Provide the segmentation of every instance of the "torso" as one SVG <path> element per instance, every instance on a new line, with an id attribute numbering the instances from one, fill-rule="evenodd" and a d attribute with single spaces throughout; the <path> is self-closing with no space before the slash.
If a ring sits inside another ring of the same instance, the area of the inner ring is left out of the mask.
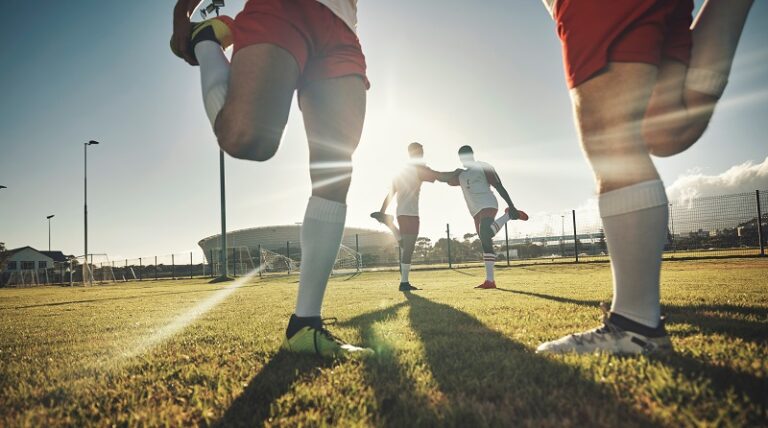
<path id="1" fill-rule="evenodd" d="M 487 174 L 489 171 L 493 171 L 491 166 L 482 162 L 476 162 L 474 165 L 467 167 L 467 169 L 459 174 L 459 183 L 463 192 L 464 197 L 471 215 L 475 215 L 484 208 L 498 208 L 498 203 L 496 198 L 491 189 Z"/>

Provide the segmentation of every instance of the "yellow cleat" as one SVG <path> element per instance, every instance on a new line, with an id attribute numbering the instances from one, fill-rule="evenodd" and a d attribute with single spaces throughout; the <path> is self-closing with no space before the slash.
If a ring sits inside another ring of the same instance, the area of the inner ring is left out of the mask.
<path id="1" fill-rule="evenodd" d="M 324 357 L 338 357 L 359 356 L 364 357 L 374 354 L 373 349 L 360 347 L 345 343 L 338 338 L 332 335 L 325 327 L 317 328 L 306 326 L 297 331 L 292 337 L 285 339 L 281 347 L 286 351 L 305 354 L 313 354 Z"/>

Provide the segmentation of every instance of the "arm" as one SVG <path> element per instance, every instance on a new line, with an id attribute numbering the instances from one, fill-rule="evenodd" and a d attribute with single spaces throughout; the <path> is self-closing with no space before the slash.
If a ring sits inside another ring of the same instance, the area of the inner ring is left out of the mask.
<path id="1" fill-rule="evenodd" d="M 173 13 L 173 34 L 171 39 L 171 43 L 176 52 L 181 53 L 181 57 L 191 65 L 197 65 L 193 55 L 189 48 L 189 36 L 191 32 L 191 26 L 190 17 L 201 1 L 202 0 L 177 0 Z"/>
<path id="2" fill-rule="evenodd" d="M 486 171 L 486 173 L 489 183 L 495 188 L 498 193 L 507 204 L 509 208 L 509 214 L 511 219 L 517 219 L 519 216 L 515 207 L 507 191 L 503 185 L 498 175 L 494 170 Z"/>

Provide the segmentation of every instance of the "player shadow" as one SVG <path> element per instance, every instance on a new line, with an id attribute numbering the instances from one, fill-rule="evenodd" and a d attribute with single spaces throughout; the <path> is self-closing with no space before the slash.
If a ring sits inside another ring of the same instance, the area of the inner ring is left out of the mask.
<path id="1" fill-rule="evenodd" d="M 727 336 L 737 337 L 747 341 L 756 342 L 765 341 L 768 336 L 765 332 L 767 322 L 743 319 L 747 317 L 758 320 L 768 320 L 768 308 L 752 306 L 740 306 L 729 304 L 693 304 L 689 305 L 669 304 L 662 304 L 662 311 L 666 316 L 666 324 L 688 324 L 694 326 L 694 330 L 690 332 L 675 332 L 673 336 L 685 336 L 693 334 L 721 334 Z M 598 300 L 583 300 L 532 292 L 508 289 L 496 288 L 500 291 L 540 298 L 566 304 L 574 304 L 597 309 L 602 301 Z"/>
<path id="2" fill-rule="evenodd" d="M 269 419 L 272 404 L 279 398 L 288 392 L 293 384 L 302 379 L 306 379 L 316 376 L 319 369 L 332 367 L 339 363 L 334 360 L 322 359 L 312 355 L 299 355 L 286 352 L 281 350 L 270 359 L 249 382 L 246 387 L 240 394 L 229 406 L 221 418 L 211 425 L 218 427 L 245 427 L 262 426 Z"/>
<path id="3" fill-rule="evenodd" d="M 402 367 L 393 353 L 380 355 L 366 362 L 370 383 L 376 394 L 378 407 L 385 426 L 395 426 L 395 421 L 408 420 L 412 426 L 510 426 L 568 419 L 573 423 L 598 423 L 611 420 L 629 425 L 650 425 L 649 420 L 626 405 L 617 402 L 607 389 L 586 378 L 578 369 L 537 355 L 519 343 L 487 327 L 475 317 L 445 304 L 435 302 L 406 291 L 410 325 L 423 346 L 424 360 L 438 390 L 426 393 L 417 391 L 413 378 L 414 368 Z M 395 306 L 361 315 L 343 323 L 360 329 L 369 346 L 376 343 L 374 324 L 389 318 L 400 308 Z M 596 404 L 585 412 L 583 401 L 574 401 L 572 397 L 587 397 Z M 419 360 L 408 364 L 421 365 Z"/>

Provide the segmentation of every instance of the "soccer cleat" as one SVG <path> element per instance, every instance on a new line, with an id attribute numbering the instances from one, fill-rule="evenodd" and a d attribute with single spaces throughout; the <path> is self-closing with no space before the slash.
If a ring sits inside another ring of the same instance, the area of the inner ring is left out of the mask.
<path id="1" fill-rule="evenodd" d="M 581 333 L 572 334 L 553 341 L 543 343 L 536 348 L 536 353 L 563 354 L 567 353 L 586 354 L 598 352 L 602 353 L 622 355 L 639 355 L 662 354 L 672 352 L 672 345 L 666 332 L 663 317 L 658 327 L 654 329 L 643 326 L 616 314 L 611 314 L 605 304 L 600 304 L 603 312 L 603 326 Z M 643 332 L 631 331 L 625 327 L 632 327 Z M 625 326 L 617 326 L 617 322 Z"/>
<path id="2" fill-rule="evenodd" d="M 495 282 L 495 281 L 486 280 L 481 284 L 475 287 L 477 289 L 495 289 L 497 288 Z"/>
<path id="3" fill-rule="evenodd" d="M 201 41 L 206 40 L 212 41 L 220 45 L 222 49 L 226 49 L 233 44 L 233 34 L 232 29 L 234 22 L 229 16 L 220 16 L 205 21 L 193 23 L 189 43 L 190 51 L 194 58 L 194 46 Z M 176 51 L 174 46 L 171 42 L 171 48 L 174 54 L 181 57 L 180 53 Z"/>
<path id="4" fill-rule="evenodd" d="M 410 282 L 401 282 L 399 286 L 399 291 L 403 292 L 407 291 L 411 291 L 420 290 L 420 289 L 411 285 Z"/>
<path id="5" fill-rule="evenodd" d="M 300 329 L 290 337 L 286 337 L 282 345 L 282 349 L 290 352 L 306 354 L 312 354 L 324 357 L 329 357 L 368 356 L 374 353 L 373 349 L 360 347 L 345 343 L 343 341 L 332 334 L 324 327 L 317 328 L 310 326 L 305 326 Z"/>
<path id="6" fill-rule="evenodd" d="M 518 216 L 516 220 L 528 221 L 529 217 L 524 211 L 520 210 L 516 210 Z M 509 215 L 509 208 L 505 208 L 505 213 Z M 511 215 L 510 218 L 511 219 L 512 219 Z"/>

